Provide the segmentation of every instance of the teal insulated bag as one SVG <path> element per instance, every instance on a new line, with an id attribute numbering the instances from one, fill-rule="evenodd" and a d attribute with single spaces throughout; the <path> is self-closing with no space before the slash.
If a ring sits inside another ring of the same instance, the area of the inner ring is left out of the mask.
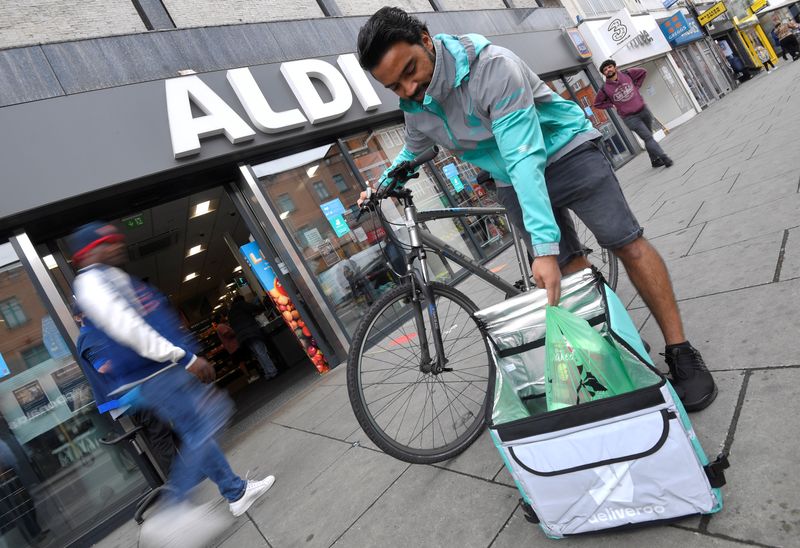
<path id="1" fill-rule="evenodd" d="M 725 455 L 710 464 L 669 381 L 654 367 L 635 327 L 620 300 L 596 272 L 588 269 L 563 278 L 560 306 L 546 307 L 546 291 L 534 290 L 475 313 L 489 340 L 496 367 L 495 383 L 487 416 L 491 437 L 521 493 L 528 520 L 538 523 L 551 538 L 671 521 L 694 515 L 714 513 L 722 508 L 721 486 L 725 483 L 723 471 L 728 465 Z"/>

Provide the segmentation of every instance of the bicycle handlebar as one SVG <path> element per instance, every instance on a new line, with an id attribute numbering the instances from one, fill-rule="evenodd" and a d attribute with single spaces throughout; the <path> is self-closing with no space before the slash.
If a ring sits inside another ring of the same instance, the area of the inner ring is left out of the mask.
<path id="1" fill-rule="evenodd" d="M 412 160 L 402 162 L 388 172 L 387 176 L 389 183 L 379 188 L 361 205 L 359 213 L 356 218 L 357 222 L 364 211 L 386 197 L 400 184 L 405 184 L 408 180 L 420 176 L 414 170 L 438 156 L 439 150 L 438 146 L 434 146 L 418 155 Z"/>

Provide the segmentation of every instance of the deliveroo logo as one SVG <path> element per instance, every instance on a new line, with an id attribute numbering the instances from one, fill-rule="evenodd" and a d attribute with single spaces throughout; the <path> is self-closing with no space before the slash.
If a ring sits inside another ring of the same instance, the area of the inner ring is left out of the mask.
<path id="1" fill-rule="evenodd" d="M 589 493 L 597 504 L 599 505 L 606 501 L 610 502 L 629 503 L 633 501 L 634 489 L 634 485 L 629 472 L 631 462 L 622 462 L 613 464 L 594 470 L 602 482 L 600 486 L 590 490 Z"/>
<path id="2" fill-rule="evenodd" d="M 588 522 L 594 524 L 626 519 L 630 522 L 635 521 L 630 519 L 636 516 L 662 514 L 667 510 L 661 505 L 650 505 L 639 507 L 623 506 L 633 502 L 634 496 L 634 483 L 630 473 L 631 462 L 624 462 L 609 465 L 594 470 L 601 482 L 599 486 L 589 490 L 590 495 L 598 506 L 608 503 L 616 503 L 624 507 L 614 507 L 599 511 L 594 514 L 589 518 Z"/>

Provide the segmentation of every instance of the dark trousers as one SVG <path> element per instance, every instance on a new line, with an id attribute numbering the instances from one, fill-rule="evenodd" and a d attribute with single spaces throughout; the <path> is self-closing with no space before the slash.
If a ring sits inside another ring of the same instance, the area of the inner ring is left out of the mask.
<path id="1" fill-rule="evenodd" d="M 652 162 L 668 157 L 653 137 L 652 127 L 653 119 L 652 115 L 646 105 L 642 110 L 636 113 L 624 116 L 623 120 L 626 125 L 644 141 L 645 147 Z"/>
<path id="2" fill-rule="evenodd" d="M 768 73 L 770 69 L 770 67 L 774 69 L 775 68 L 773 62 L 772 64 L 771 60 L 767 60 L 762 62 L 765 69 L 766 69 Z"/>
<path id="3" fill-rule="evenodd" d="M 782 49 L 787 52 L 792 56 L 793 60 L 797 60 L 800 56 L 800 46 L 796 37 L 791 34 L 780 40 L 780 44 Z"/>
<path id="4" fill-rule="evenodd" d="M 139 409 L 131 414 L 131 418 L 136 425 L 142 425 L 144 429 L 143 433 L 146 440 L 157 465 L 166 477 L 169 475 L 173 461 L 176 455 L 176 441 L 169 426 L 162 422 L 148 409 Z"/>

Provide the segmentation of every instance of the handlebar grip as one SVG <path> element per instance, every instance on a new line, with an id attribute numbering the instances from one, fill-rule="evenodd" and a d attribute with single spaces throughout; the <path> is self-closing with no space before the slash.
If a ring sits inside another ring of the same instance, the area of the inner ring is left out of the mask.
<path id="1" fill-rule="evenodd" d="M 416 177 L 412 172 L 417 168 L 436 157 L 439 151 L 438 146 L 433 146 L 420 154 L 412 160 L 403 162 L 399 164 L 387 174 L 390 180 L 390 182 L 379 190 L 380 198 L 384 197 L 390 192 L 399 184 L 403 184 L 410 179 Z"/>
<path id="2" fill-rule="evenodd" d="M 439 152 L 438 146 L 434 146 L 425 151 L 410 161 L 407 167 L 408 170 L 414 169 L 429 161 L 433 160 L 437 156 Z"/>

